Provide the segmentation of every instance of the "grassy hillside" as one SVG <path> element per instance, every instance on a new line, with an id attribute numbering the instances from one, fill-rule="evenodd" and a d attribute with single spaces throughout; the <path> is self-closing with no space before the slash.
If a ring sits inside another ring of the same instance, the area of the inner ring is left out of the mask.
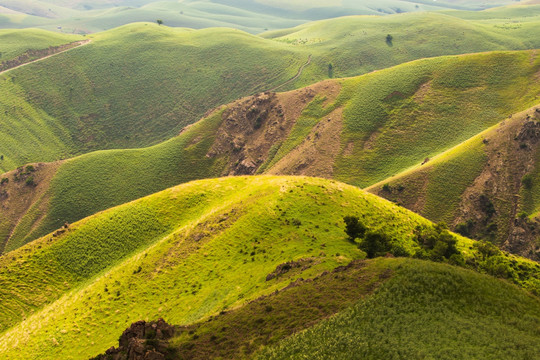
<path id="1" fill-rule="evenodd" d="M 207 111 L 216 106 L 284 82 L 295 74 L 308 55 L 290 50 L 287 46 L 269 42 L 236 30 L 218 29 L 196 31 L 163 27 L 152 24 L 135 24 L 96 35 L 88 45 L 21 68 L 0 76 L 1 110 L 4 115 L 0 121 L 2 128 L 0 152 L 4 157 L 0 164 L 0 169 L 7 171 L 29 162 L 50 161 L 97 149 L 135 147 L 152 144 L 177 135 L 183 127 L 197 120 Z"/>
<path id="2" fill-rule="evenodd" d="M 536 236 L 538 225 L 535 219 L 538 211 L 538 140 L 539 134 L 537 130 L 540 113 L 534 108 L 512 115 L 497 125 L 475 136 L 462 144 L 434 158 L 425 164 L 419 165 L 396 176 L 385 180 L 368 188 L 368 190 L 399 203 L 416 212 L 421 214 L 434 221 L 445 221 L 467 236 L 489 239 L 516 253 L 538 259 L 539 254 L 539 245 Z"/>
<path id="3" fill-rule="evenodd" d="M 511 285 L 465 270 L 434 263 L 412 261 L 386 260 L 389 266 L 395 269 L 395 274 L 373 295 L 331 318 L 259 354 L 255 359 L 338 359 L 365 358 L 382 359 L 387 358 L 494 359 L 536 358 L 538 353 L 538 333 L 537 328 L 540 305 L 538 298 L 529 296 Z"/>
<path id="4" fill-rule="evenodd" d="M 299 276 L 311 276 L 322 271 L 364 256 L 362 251 L 346 239 L 342 217 L 351 213 L 361 216 L 365 224 L 374 230 L 379 229 L 396 239 L 404 249 L 413 250 L 419 246 L 413 241 L 413 229 L 420 224 L 428 225 L 427 221 L 414 214 L 356 188 L 330 181 L 308 178 L 266 177 L 234 177 L 189 183 L 98 214 L 45 237 L 0 258 L 2 303 L 0 307 L 1 324 L 0 353 L 3 359 L 48 358 L 83 359 L 103 351 L 116 342 L 117 334 L 133 321 L 165 316 L 175 324 L 189 323 L 283 287 Z M 285 261 L 304 259 L 306 266 L 291 277 L 278 277 L 273 282 L 264 279 Z M 463 246 L 470 244 L 463 239 Z"/>
<path id="5" fill-rule="evenodd" d="M 351 0 L 336 2 L 326 0 L 310 1 L 297 0 L 290 1 L 243 0 L 169 1 L 143 0 L 137 1 L 64 1 L 31 0 L 0 0 L 0 27 L 7 28 L 39 27 L 50 30 L 57 30 L 70 33 L 85 33 L 102 31 L 133 22 L 162 20 L 170 26 L 200 28 L 223 26 L 239 29 L 253 33 L 257 33 L 270 29 L 280 29 L 297 25 L 309 21 L 349 15 L 381 15 L 432 10 L 450 9 L 477 10 L 509 4 L 509 0 L 462 2 L 448 1 L 442 2 L 386 0 L 377 2 Z"/>
<path id="6" fill-rule="evenodd" d="M 8 60 L 11 60 L 23 54 L 29 50 L 36 50 L 45 49 L 53 46 L 57 46 L 73 42 L 81 39 L 81 37 L 49 32 L 37 29 L 29 29 L 25 30 L 0 30 L 0 64 Z"/>
<path id="7" fill-rule="evenodd" d="M 301 177 L 262 177 L 232 177 L 191 182 L 103 212 L 67 226 L 0 258 L 0 290 L 3 301 L 0 305 L 0 354 L 3 359 L 85 359 L 100 353 L 116 343 L 119 333 L 132 322 L 141 319 L 149 320 L 164 316 L 172 324 L 189 324 L 228 309 L 233 309 L 254 299 L 283 288 L 300 277 L 306 279 L 366 256 L 356 243 L 349 241 L 344 231 L 343 216 L 354 215 L 371 231 L 383 234 L 389 238 L 391 250 L 405 256 L 429 257 L 447 261 L 457 261 L 456 257 L 438 258 L 436 247 L 427 252 L 426 234 L 436 230 L 428 221 L 405 209 L 351 186 L 329 180 Z M 483 271 L 507 278 L 531 290 L 538 291 L 540 265 L 519 258 L 479 251 L 470 240 L 445 233 L 457 242 L 457 249 L 466 263 Z M 359 294 L 375 288 L 378 274 L 386 269 L 376 264 Z M 352 293 L 344 297 L 344 305 L 350 304 L 354 297 Z M 419 234 L 418 226 L 426 229 Z"/>
<path id="8" fill-rule="evenodd" d="M 532 21 L 530 28 L 518 33 L 494 24 L 480 24 L 445 15 L 429 13 L 416 13 L 382 17 L 351 17 L 313 23 L 302 27 L 264 35 L 265 39 L 234 30 L 212 29 L 197 31 L 169 28 L 152 24 L 135 24 L 95 35 L 89 45 L 3 75 L 0 86 L 3 96 L 0 109 L 4 114 L 1 125 L 4 129 L 0 150 L 4 157 L 0 164 L 0 171 L 9 171 L 30 162 L 53 161 L 94 150 L 147 146 L 173 137 L 186 125 L 198 120 L 209 109 L 243 96 L 274 88 L 292 78 L 311 55 L 311 60 L 298 77 L 279 90 L 293 89 L 332 77 L 354 76 L 419 58 L 492 50 L 539 48 L 540 34 Z M 385 41 L 388 34 L 392 35 L 392 42 Z M 442 36 L 439 31 L 441 27 L 446 29 Z"/>
<path id="9" fill-rule="evenodd" d="M 460 359 L 473 357 L 491 359 L 494 355 L 500 359 L 534 358 L 538 345 L 536 327 L 538 316 L 539 300 L 510 285 L 495 279 L 450 266 L 407 259 L 378 258 L 373 260 L 356 261 L 310 279 L 295 281 L 291 286 L 238 308 L 212 317 L 207 321 L 176 327 L 176 335 L 168 341 L 166 352 L 170 358 L 190 359 L 303 358 L 339 358 L 349 359 L 360 354 L 367 358 L 390 358 L 402 356 L 409 358 L 427 357 Z M 450 319 L 454 326 L 445 326 Z M 99 360 L 108 359 L 105 354 Z"/>
<path id="10" fill-rule="evenodd" d="M 105 209 L 189 180 L 222 175 L 263 173 L 320 176 L 332 178 L 362 187 L 367 187 L 415 166 L 481 132 L 512 114 L 536 104 L 540 86 L 536 80 L 540 62 L 534 51 L 496 53 L 438 58 L 418 61 L 355 78 L 329 81 L 288 93 L 260 95 L 238 101 L 216 112 L 168 142 L 141 150 L 119 150 L 91 153 L 65 162 L 51 181 L 49 196 L 36 202 L 34 208 L 39 210 L 27 212 L 12 233 L 5 249 L 13 249 L 62 225 L 65 221 L 72 222 Z M 468 177 L 460 177 L 462 182 L 473 181 L 480 170 L 476 163 L 484 161 L 478 152 L 477 162 L 462 170 Z M 457 198 L 448 193 L 445 205 L 455 204 Z M 445 210 L 436 220 L 448 220 L 449 212 Z M 441 209 L 436 202 L 428 204 L 436 212 Z M 434 188 L 434 197 L 446 194 Z"/>

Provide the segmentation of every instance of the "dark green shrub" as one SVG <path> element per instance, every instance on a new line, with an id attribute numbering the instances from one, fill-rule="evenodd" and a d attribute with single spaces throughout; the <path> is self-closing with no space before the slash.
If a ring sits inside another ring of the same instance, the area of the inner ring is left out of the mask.
<path id="1" fill-rule="evenodd" d="M 367 232 L 364 238 L 360 244 L 359 243 L 359 248 L 365 252 L 366 252 L 368 258 L 372 258 L 385 255 L 390 252 L 391 248 L 391 240 L 387 234 L 379 232 Z"/>
<path id="2" fill-rule="evenodd" d="M 432 227 L 417 227 L 415 231 L 415 239 L 424 249 L 428 258 L 434 261 L 442 261 L 449 260 L 454 255 L 462 255 L 457 248 L 457 238 L 450 233 L 446 224 L 444 223 L 439 223 Z M 424 254 L 421 254 L 416 257 L 423 258 Z"/>
<path id="3" fill-rule="evenodd" d="M 359 218 L 355 216 L 347 216 L 343 218 L 346 226 L 345 231 L 349 238 L 349 241 L 354 242 L 355 239 L 363 237 L 367 229 L 361 222 L 360 224 Z"/>
<path id="4" fill-rule="evenodd" d="M 469 237 L 471 236 L 471 232 L 474 226 L 474 222 L 472 219 L 468 219 L 466 222 L 458 223 L 455 227 L 454 231 L 465 237 Z"/>
<path id="5" fill-rule="evenodd" d="M 481 257 L 484 260 L 490 257 L 497 256 L 501 254 L 501 252 L 499 248 L 493 244 L 489 242 L 485 241 L 479 241 L 474 243 L 473 248 L 477 250 L 478 253 Z"/>
<path id="6" fill-rule="evenodd" d="M 502 255 L 498 256 L 493 256 L 488 258 L 484 261 L 479 264 L 479 270 L 483 271 L 490 275 L 497 277 L 508 279 L 515 279 L 515 272 L 511 265 L 511 262 L 507 258 Z"/>
<path id="7" fill-rule="evenodd" d="M 5 177 L 6 178 L 2 178 L 0 181 L 0 185 L 2 185 L 9 182 L 9 178 Z"/>

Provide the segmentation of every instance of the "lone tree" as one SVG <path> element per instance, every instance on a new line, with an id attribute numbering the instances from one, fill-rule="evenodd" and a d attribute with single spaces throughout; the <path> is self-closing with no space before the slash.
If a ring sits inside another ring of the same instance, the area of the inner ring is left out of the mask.
<path id="1" fill-rule="evenodd" d="M 330 63 L 328 65 L 328 74 L 329 78 L 333 78 L 333 65 L 334 64 Z"/>
<path id="2" fill-rule="evenodd" d="M 347 216 L 343 218 L 346 225 L 345 233 L 349 236 L 349 241 L 353 242 L 354 244 L 355 239 L 360 238 L 362 238 L 366 232 L 367 228 L 360 222 L 358 217 L 354 216 Z"/>
<path id="3" fill-rule="evenodd" d="M 393 36 L 390 34 L 389 33 L 386 37 L 386 43 L 390 46 L 394 45 L 393 44 L 392 42 L 393 40 Z"/>
<path id="4" fill-rule="evenodd" d="M 158 25 L 162 25 L 163 23 L 164 22 L 160 19 L 157 19 L 156 21 Z"/>

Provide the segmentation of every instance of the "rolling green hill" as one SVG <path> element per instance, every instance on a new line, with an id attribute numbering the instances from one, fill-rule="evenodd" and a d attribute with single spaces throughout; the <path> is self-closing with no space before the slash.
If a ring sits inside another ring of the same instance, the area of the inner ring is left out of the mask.
<path id="1" fill-rule="evenodd" d="M 1 306 L 0 355 L 5 359 L 49 358 L 84 359 L 102 352 L 115 343 L 119 332 L 135 320 L 165 317 L 173 324 L 188 324 L 225 310 L 234 308 L 251 300 L 284 287 L 299 277 L 308 278 L 365 256 L 364 252 L 346 238 L 342 217 L 353 214 L 369 229 L 386 234 L 391 239 L 392 249 L 403 255 L 424 254 L 416 226 L 431 227 L 428 221 L 411 212 L 353 187 L 328 180 L 300 177 L 263 177 L 233 177 L 188 183 L 106 211 L 65 227 L 0 258 Z M 500 271 L 489 265 L 494 261 L 508 271 L 497 273 L 533 290 L 540 274 L 540 265 L 522 259 L 500 255 L 483 260 L 469 239 L 456 238 L 460 250 L 468 263 L 478 265 L 481 271 Z M 295 261 L 290 273 L 277 266 L 288 261 Z"/>
<path id="2" fill-rule="evenodd" d="M 355 78 L 331 80 L 292 92 L 276 94 L 268 93 L 242 99 L 218 110 L 169 141 L 144 149 L 95 152 L 66 161 L 59 166 L 54 176 L 36 182 L 48 189 L 45 196 L 37 197 L 24 208 L 13 210 L 11 220 L 3 224 L 3 233 L 7 234 L 5 250 L 12 250 L 68 222 L 72 222 L 108 208 L 186 181 L 223 175 L 266 173 L 320 176 L 337 179 L 360 187 L 367 187 L 404 171 L 464 141 L 515 113 L 538 103 L 540 88 L 537 79 L 540 63 L 534 51 L 526 52 L 501 52 L 420 60 Z M 462 181 L 474 181 L 480 170 L 477 164 L 484 160 L 481 155 L 470 158 L 471 164 L 463 173 Z M 14 199 L 19 192 L 9 187 L 26 182 L 26 178 L 20 176 L 18 183 L 13 173 L 3 188 Z M 433 209 L 441 209 L 433 202 Z M 433 220 L 449 220 L 442 217 Z"/>
<path id="3" fill-rule="evenodd" d="M 177 326 L 171 339 L 161 346 L 151 330 L 141 336 L 145 348 L 157 348 L 170 359 L 267 359 L 336 358 L 351 359 L 360 354 L 365 358 L 420 358 L 424 357 L 460 359 L 472 358 L 491 359 L 495 356 L 499 359 L 535 358 L 538 345 L 538 333 L 534 331 L 538 318 L 539 300 L 510 285 L 494 279 L 450 266 L 407 259 L 378 258 L 374 260 L 356 261 L 310 279 L 298 280 L 286 288 L 230 311 L 221 313 L 205 321 L 185 326 Z M 108 356 L 120 360 L 128 358 L 103 355 L 94 360 L 106 360 Z M 139 324 L 134 324 L 124 335 L 139 328 Z M 118 352 L 135 350 L 125 346 Z"/>
<path id="4" fill-rule="evenodd" d="M 148 146 L 173 137 L 185 126 L 201 118 L 208 110 L 237 98 L 277 87 L 293 77 L 311 55 L 311 61 L 295 79 L 279 89 L 293 89 L 332 77 L 354 76 L 424 57 L 494 50 L 540 48 L 540 27 L 531 25 L 527 30 L 517 33 L 494 24 L 478 24 L 446 15 L 431 13 L 416 13 L 382 17 L 353 17 L 317 22 L 282 32 L 265 34 L 265 39 L 234 30 L 220 29 L 199 30 L 173 29 L 153 24 L 135 24 L 93 35 L 91 44 L 0 76 L 0 90 L 3 94 L 0 104 L 2 133 L 0 153 L 4 158 L 0 163 L 0 172 L 9 171 L 30 162 L 54 161 L 94 150 Z M 393 36 L 389 44 L 385 39 L 389 33 Z M 440 27 L 446 28 L 444 34 L 440 34 Z"/>
<path id="5" fill-rule="evenodd" d="M 524 112 L 513 114 L 505 120 L 450 150 L 435 157 L 425 164 L 418 165 L 394 177 L 386 179 L 368 188 L 368 190 L 402 205 L 434 221 L 445 221 L 467 236 L 488 239 L 503 246 L 513 252 L 538 259 L 540 245 L 537 240 L 538 225 L 536 221 L 539 209 L 538 186 L 538 122 L 540 118 L 540 112 L 534 107 Z"/>
<path id="6" fill-rule="evenodd" d="M 178 27 L 203 28 L 220 26 L 240 29 L 252 33 L 258 33 L 270 29 L 281 29 L 301 24 L 309 21 L 351 15 L 383 15 L 400 13 L 447 9 L 478 10 L 513 3 L 507 0 L 493 1 L 469 1 L 465 2 L 445 1 L 434 2 L 428 1 L 409 1 L 387 0 L 376 2 L 361 0 L 330 1 L 326 0 L 308 1 L 301 0 L 289 1 L 241 0 L 158 1 L 152 0 L 130 1 L 88 1 L 0 0 L 0 28 L 13 28 L 37 27 L 71 33 L 86 33 L 97 32 L 135 22 L 162 20 L 168 25 Z"/>
<path id="7" fill-rule="evenodd" d="M 209 109 L 237 98 L 284 82 L 295 74 L 308 55 L 301 52 L 293 52 L 285 45 L 275 44 L 236 30 L 214 29 L 197 31 L 160 27 L 154 24 L 135 24 L 93 36 L 91 44 L 0 75 L 0 108 L 3 115 L 0 121 L 2 127 L 0 153 L 4 157 L 0 162 L 0 169 L 7 171 L 29 162 L 57 160 L 96 149 L 135 147 L 149 145 L 177 135 L 183 127 L 197 120 Z"/>
<path id="8" fill-rule="evenodd" d="M 496 359 L 536 358 L 538 353 L 538 333 L 537 328 L 540 302 L 537 298 L 529 296 L 508 284 L 464 270 L 438 264 L 409 261 L 402 263 L 396 260 L 385 260 L 390 264 L 397 267 L 395 274 L 373 295 L 331 318 L 268 349 L 264 349 L 255 359 L 343 359 L 360 358 L 383 359 L 395 358 L 480 359 Z"/>
<path id="9" fill-rule="evenodd" d="M 82 39 L 81 37 L 54 33 L 36 29 L 30 29 L 26 30 L 0 30 L 0 64 L 18 57 L 30 50 L 39 50 L 62 45 L 77 41 Z"/>

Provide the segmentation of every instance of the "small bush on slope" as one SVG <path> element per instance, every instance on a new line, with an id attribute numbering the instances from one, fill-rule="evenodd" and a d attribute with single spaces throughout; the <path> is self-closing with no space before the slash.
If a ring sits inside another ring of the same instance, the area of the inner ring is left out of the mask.
<path id="1" fill-rule="evenodd" d="M 446 265 L 415 260 L 408 260 L 397 268 L 395 275 L 372 296 L 330 319 L 271 348 L 264 350 L 255 358 L 259 360 L 296 359 L 383 359 L 400 358 L 413 359 L 426 358 L 449 359 L 536 359 L 540 350 L 538 326 L 540 322 L 540 302 L 538 298 L 530 295 L 507 283 L 463 269 Z"/>

